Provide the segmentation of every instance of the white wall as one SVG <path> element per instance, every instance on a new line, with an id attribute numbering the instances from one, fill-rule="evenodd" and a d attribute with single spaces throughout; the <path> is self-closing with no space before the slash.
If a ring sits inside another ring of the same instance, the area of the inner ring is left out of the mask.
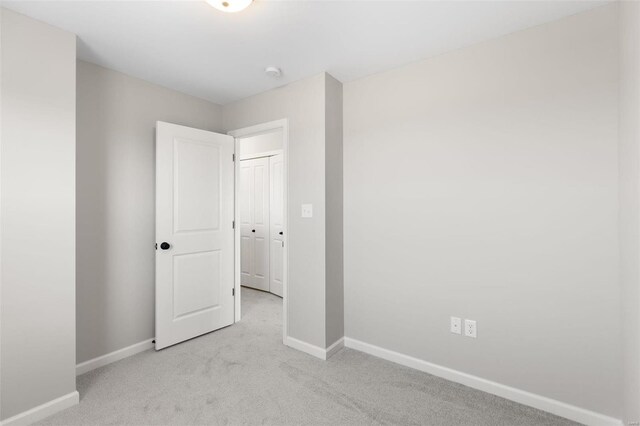
<path id="1" fill-rule="evenodd" d="M 624 378 L 623 383 L 625 408 L 623 418 L 627 424 L 640 422 L 640 122 L 640 3 L 628 1 L 620 2 L 620 160 L 620 225 L 621 271 L 623 310 L 623 358 Z"/>
<path id="2" fill-rule="evenodd" d="M 621 337 L 618 250 L 618 58 L 617 5 L 613 4 L 344 85 L 345 333 L 348 337 L 614 417 L 621 417 Z M 478 321 L 477 340 L 449 333 L 449 317 L 453 315 Z"/>
<path id="3" fill-rule="evenodd" d="M 1 108 L 2 114 L 0 175 L 1 314 L 0 419 L 5 419 L 66 395 L 77 402 L 75 382 L 75 89 L 76 40 L 74 35 L 2 8 L 1 27 L 2 55 Z"/>
<path id="4" fill-rule="evenodd" d="M 283 134 L 282 130 L 277 130 L 266 133 L 247 137 L 241 139 L 240 148 L 240 159 L 245 159 L 248 155 L 251 159 L 251 155 L 275 151 L 283 149 Z"/>
<path id="5" fill-rule="evenodd" d="M 77 357 L 79 363 L 154 337 L 155 283 L 155 224 L 155 123 L 159 120 L 212 131 L 220 131 L 222 114 L 220 106 L 88 63 L 78 60 L 77 171 Z"/>

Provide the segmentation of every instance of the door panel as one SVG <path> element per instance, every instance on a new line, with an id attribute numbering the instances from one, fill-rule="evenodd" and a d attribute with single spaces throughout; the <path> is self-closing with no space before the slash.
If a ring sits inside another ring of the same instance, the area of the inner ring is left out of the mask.
<path id="1" fill-rule="evenodd" d="M 174 320 L 189 315 L 211 309 L 220 309 L 220 296 L 218 283 L 221 279 L 220 274 L 220 250 L 185 254 L 174 257 L 174 290 Z"/>
<path id="2" fill-rule="evenodd" d="M 282 245 L 282 241 L 272 240 L 271 263 L 270 292 L 271 292 L 281 297 L 283 296 L 283 253 L 284 249 Z"/>
<path id="3" fill-rule="evenodd" d="M 267 252 L 268 248 L 267 244 L 268 242 L 265 238 L 256 236 L 254 240 L 254 261 L 255 259 L 254 267 L 255 287 L 268 291 L 268 267 L 267 260 L 268 254 Z"/>
<path id="4" fill-rule="evenodd" d="M 242 279 L 241 281 L 242 285 L 247 285 L 250 283 L 251 271 L 251 262 L 252 242 L 251 237 L 247 236 L 241 236 L 241 275 Z"/>
<path id="5" fill-rule="evenodd" d="M 240 168 L 240 184 L 242 191 L 240 198 L 241 209 L 241 251 L 243 255 L 241 261 L 241 284 L 269 292 L 269 203 L 270 199 L 269 192 L 269 162 L 268 157 L 248 160 L 242 160 Z"/>
<path id="6" fill-rule="evenodd" d="M 233 278 L 234 253 L 233 234 L 234 182 L 233 158 L 234 141 L 228 136 L 158 121 L 156 131 L 156 239 L 158 246 L 156 253 L 156 350 L 232 324 L 234 319 Z M 171 245 L 167 250 L 162 249 L 163 241 Z"/>
<path id="7" fill-rule="evenodd" d="M 268 234 L 269 220 L 269 163 L 267 158 L 261 158 L 250 161 L 256 162 L 254 164 L 254 222 L 253 226 L 254 242 L 253 248 L 254 258 L 254 287 L 267 291 L 269 290 L 269 260 Z"/>
<path id="8" fill-rule="evenodd" d="M 253 277 L 254 273 L 253 261 L 254 245 L 254 234 L 252 233 L 253 217 L 253 206 L 252 197 L 254 185 L 254 173 L 253 166 L 244 161 L 240 161 L 239 186 L 240 186 L 239 203 L 240 214 L 241 274 L 241 285 L 253 287 L 254 283 Z"/>
<path id="9" fill-rule="evenodd" d="M 254 176 L 253 199 L 254 204 L 253 217 L 254 224 L 263 227 L 267 226 L 268 216 L 268 211 L 269 207 L 268 202 L 269 197 L 268 178 L 268 160 L 260 158 L 261 159 L 249 160 L 254 162 L 253 167 Z"/>
<path id="10" fill-rule="evenodd" d="M 271 247 L 270 256 L 270 291 L 276 295 L 283 296 L 283 277 L 284 227 L 284 187 L 283 162 L 282 155 L 277 155 L 269 158 L 270 168 L 270 243 Z"/>
<path id="11" fill-rule="evenodd" d="M 182 139 L 175 139 L 174 144 L 174 170 L 173 174 L 174 182 L 173 200 L 174 212 L 174 232 L 185 232 L 215 230 L 219 229 L 220 211 L 220 169 L 210 166 L 220 164 L 220 147 L 197 141 Z M 210 195 L 202 198 L 203 194 Z"/>

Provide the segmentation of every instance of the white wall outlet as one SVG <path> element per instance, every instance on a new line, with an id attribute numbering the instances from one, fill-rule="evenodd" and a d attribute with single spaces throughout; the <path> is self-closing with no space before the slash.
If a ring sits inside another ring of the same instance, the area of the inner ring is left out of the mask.
<path id="1" fill-rule="evenodd" d="M 465 336 L 475 338 L 477 337 L 477 325 L 475 320 L 470 320 L 466 319 L 465 322 Z"/>
<path id="2" fill-rule="evenodd" d="M 462 325 L 461 322 L 461 318 L 457 317 L 450 317 L 450 329 L 451 333 L 460 334 L 461 334 L 461 329 Z"/>
<path id="3" fill-rule="evenodd" d="M 302 204 L 301 209 L 301 214 L 302 218 L 311 218 L 313 215 L 312 204 Z"/>

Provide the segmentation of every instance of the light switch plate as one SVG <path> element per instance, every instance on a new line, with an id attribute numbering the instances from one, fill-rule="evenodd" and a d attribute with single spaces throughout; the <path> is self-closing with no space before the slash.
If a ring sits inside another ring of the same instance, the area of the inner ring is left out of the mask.
<path id="1" fill-rule="evenodd" d="M 301 214 L 302 218 L 311 218 L 313 215 L 312 204 L 302 204 L 301 209 Z"/>

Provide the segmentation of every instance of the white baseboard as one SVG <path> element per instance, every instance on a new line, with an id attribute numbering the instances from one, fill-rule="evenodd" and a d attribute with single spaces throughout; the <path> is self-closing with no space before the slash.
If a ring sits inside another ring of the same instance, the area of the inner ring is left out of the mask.
<path id="1" fill-rule="evenodd" d="M 309 354 L 322 360 L 326 360 L 337 352 L 344 347 L 344 338 L 342 338 L 332 344 L 329 348 L 325 349 L 302 341 L 288 336 L 284 340 L 285 345 Z"/>
<path id="2" fill-rule="evenodd" d="M 298 350 L 306 353 L 323 360 L 326 360 L 326 350 L 322 348 L 302 341 L 289 336 L 286 336 L 284 340 L 285 345 Z"/>
<path id="3" fill-rule="evenodd" d="M 0 426 L 24 426 L 29 425 L 52 415 L 79 403 L 79 393 L 75 391 L 68 394 L 43 404 L 4 420 L 0 422 Z"/>
<path id="4" fill-rule="evenodd" d="M 344 337 L 339 339 L 326 349 L 326 358 L 324 359 L 328 359 L 336 353 L 340 351 L 344 346 Z"/>
<path id="5" fill-rule="evenodd" d="M 614 418 L 542 396 L 498 383 L 439 365 L 350 338 L 344 337 L 344 346 L 405 366 L 412 368 L 498 396 L 560 416 L 571 420 L 591 426 L 623 426 L 622 421 Z"/>
<path id="6" fill-rule="evenodd" d="M 147 350 L 154 347 L 153 338 L 132 345 L 124 348 L 76 365 L 76 375 L 80 375 L 95 369 L 109 364 Z"/>

